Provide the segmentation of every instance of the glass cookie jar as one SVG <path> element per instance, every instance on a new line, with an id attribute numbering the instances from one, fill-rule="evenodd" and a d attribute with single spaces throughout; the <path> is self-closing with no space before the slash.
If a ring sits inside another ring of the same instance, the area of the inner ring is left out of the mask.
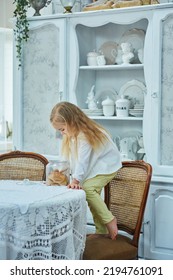
<path id="1" fill-rule="evenodd" d="M 59 186 L 64 185 L 68 185 L 70 181 L 70 169 L 69 162 L 64 160 L 50 160 L 46 167 L 46 184 L 50 186 L 51 185 L 55 185 Z"/>

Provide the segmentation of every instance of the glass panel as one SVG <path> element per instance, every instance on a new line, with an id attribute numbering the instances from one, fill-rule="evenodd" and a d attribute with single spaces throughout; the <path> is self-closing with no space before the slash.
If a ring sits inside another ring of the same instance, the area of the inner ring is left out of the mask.
<path id="1" fill-rule="evenodd" d="M 167 17 L 163 23 L 163 30 L 162 53 L 161 76 L 161 113 L 160 118 L 161 116 L 160 137 L 160 161 L 161 165 L 173 165 L 173 14 L 172 16 Z"/>
<path id="2" fill-rule="evenodd" d="M 54 155 L 58 154 L 58 147 L 55 130 L 52 127 L 49 120 L 51 110 L 58 101 L 59 96 L 58 92 L 59 88 L 59 30 L 54 24 L 49 24 L 44 26 L 31 30 L 29 35 L 29 39 L 24 48 L 24 80 L 23 113 L 23 143 L 24 150 L 33 151 L 43 154 L 47 154 Z"/>

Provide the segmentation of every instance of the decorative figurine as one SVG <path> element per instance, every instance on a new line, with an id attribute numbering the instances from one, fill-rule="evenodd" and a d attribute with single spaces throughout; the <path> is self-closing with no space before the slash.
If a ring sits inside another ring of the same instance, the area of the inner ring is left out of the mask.
<path id="1" fill-rule="evenodd" d="M 127 42 L 128 43 L 123 43 L 121 44 L 122 54 L 122 58 L 123 64 L 130 64 L 134 58 L 133 49 L 132 51 L 132 46 L 131 44 Z"/>
<path id="2" fill-rule="evenodd" d="M 91 88 L 90 92 L 88 94 L 86 102 L 88 105 L 88 109 L 98 109 L 95 98 L 94 90 L 95 86 L 94 84 Z"/>

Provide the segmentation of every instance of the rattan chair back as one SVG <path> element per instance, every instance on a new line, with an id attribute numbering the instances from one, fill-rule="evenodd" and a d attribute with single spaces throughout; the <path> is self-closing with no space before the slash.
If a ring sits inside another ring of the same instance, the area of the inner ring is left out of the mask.
<path id="1" fill-rule="evenodd" d="M 113 214 L 117 218 L 118 228 L 119 230 L 115 240 L 109 238 L 103 234 L 101 234 L 95 238 L 93 234 L 87 236 L 83 258 L 85 260 L 133 260 L 138 258 L 138 245 L 141 227 L 148 193 L 151 179 L 152 171 L 151 165 L 143 161 L 130 161 L 122 163 L 122 167 L 117 171 L 116 175 L 105 188 L 105 202 Z"/>
<path id="2" fill-rule="evenodd" d="M 122 163 L 122 168 L 118 170 L 115 178 L 106 186 L 105 191 L 105 201 L 108 207 L 112 213 L 117 219 L 118 226 L 119 230 L 122 230 L 132 235 L 133 235 L 133 245 L 137 246 L 145 207 L 149 188 L 151 178 L 152 170 L 151 165 L 142 161 L 131 161 Z"/>
<path id="3" fill-rule="evenodd" d="M 41 181 L 46 179 L 46 166 L 48 162 L 48 160 L 43 156 L 39 154 L 31 152 L 15 151 L 14 151 L 6 153 L 0 155 L 0 180 L 20 180 L 27 179 L 35 181 Z"/>

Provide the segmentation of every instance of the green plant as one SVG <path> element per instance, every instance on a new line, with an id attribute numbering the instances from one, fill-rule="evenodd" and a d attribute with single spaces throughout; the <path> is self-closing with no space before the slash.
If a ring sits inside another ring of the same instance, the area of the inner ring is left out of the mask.
<path id="1" fill-rule="evenodd" d="M 15 9 L 13 13 L 16 19 L 14 31 L 15 36 L 17 57 L 19 62 L 18 66 L 21 67 L 22 61 L 22 49 L 23 41 L 27 41 L 29 37 L 29 23 L 27 19 L 27 10 L 30 5 L 29 0 L 13 0 L 13 4 L 15 4 Z"/>
<path id="2" fill-rule="evenodd" d="M 51 2 L 53 0 L 13 0 L 13 4 L 15 4 L 15 9 L 13 13 L 16 20 L 15 25 L 14 32 L 15 36 L 17 57 L 19 62 L 18 66 L 21 67 L 22 63 L 22 50 L 23 42 L 28 40 L 29 36 L 29 22 L 27 18 L 27 11 L 29 7 L 31 7 L 35 9 L 35 13 L 34 16 L 40 16 L 39 10 L 43 8 L 43 7 L 47 7 Z"/>

